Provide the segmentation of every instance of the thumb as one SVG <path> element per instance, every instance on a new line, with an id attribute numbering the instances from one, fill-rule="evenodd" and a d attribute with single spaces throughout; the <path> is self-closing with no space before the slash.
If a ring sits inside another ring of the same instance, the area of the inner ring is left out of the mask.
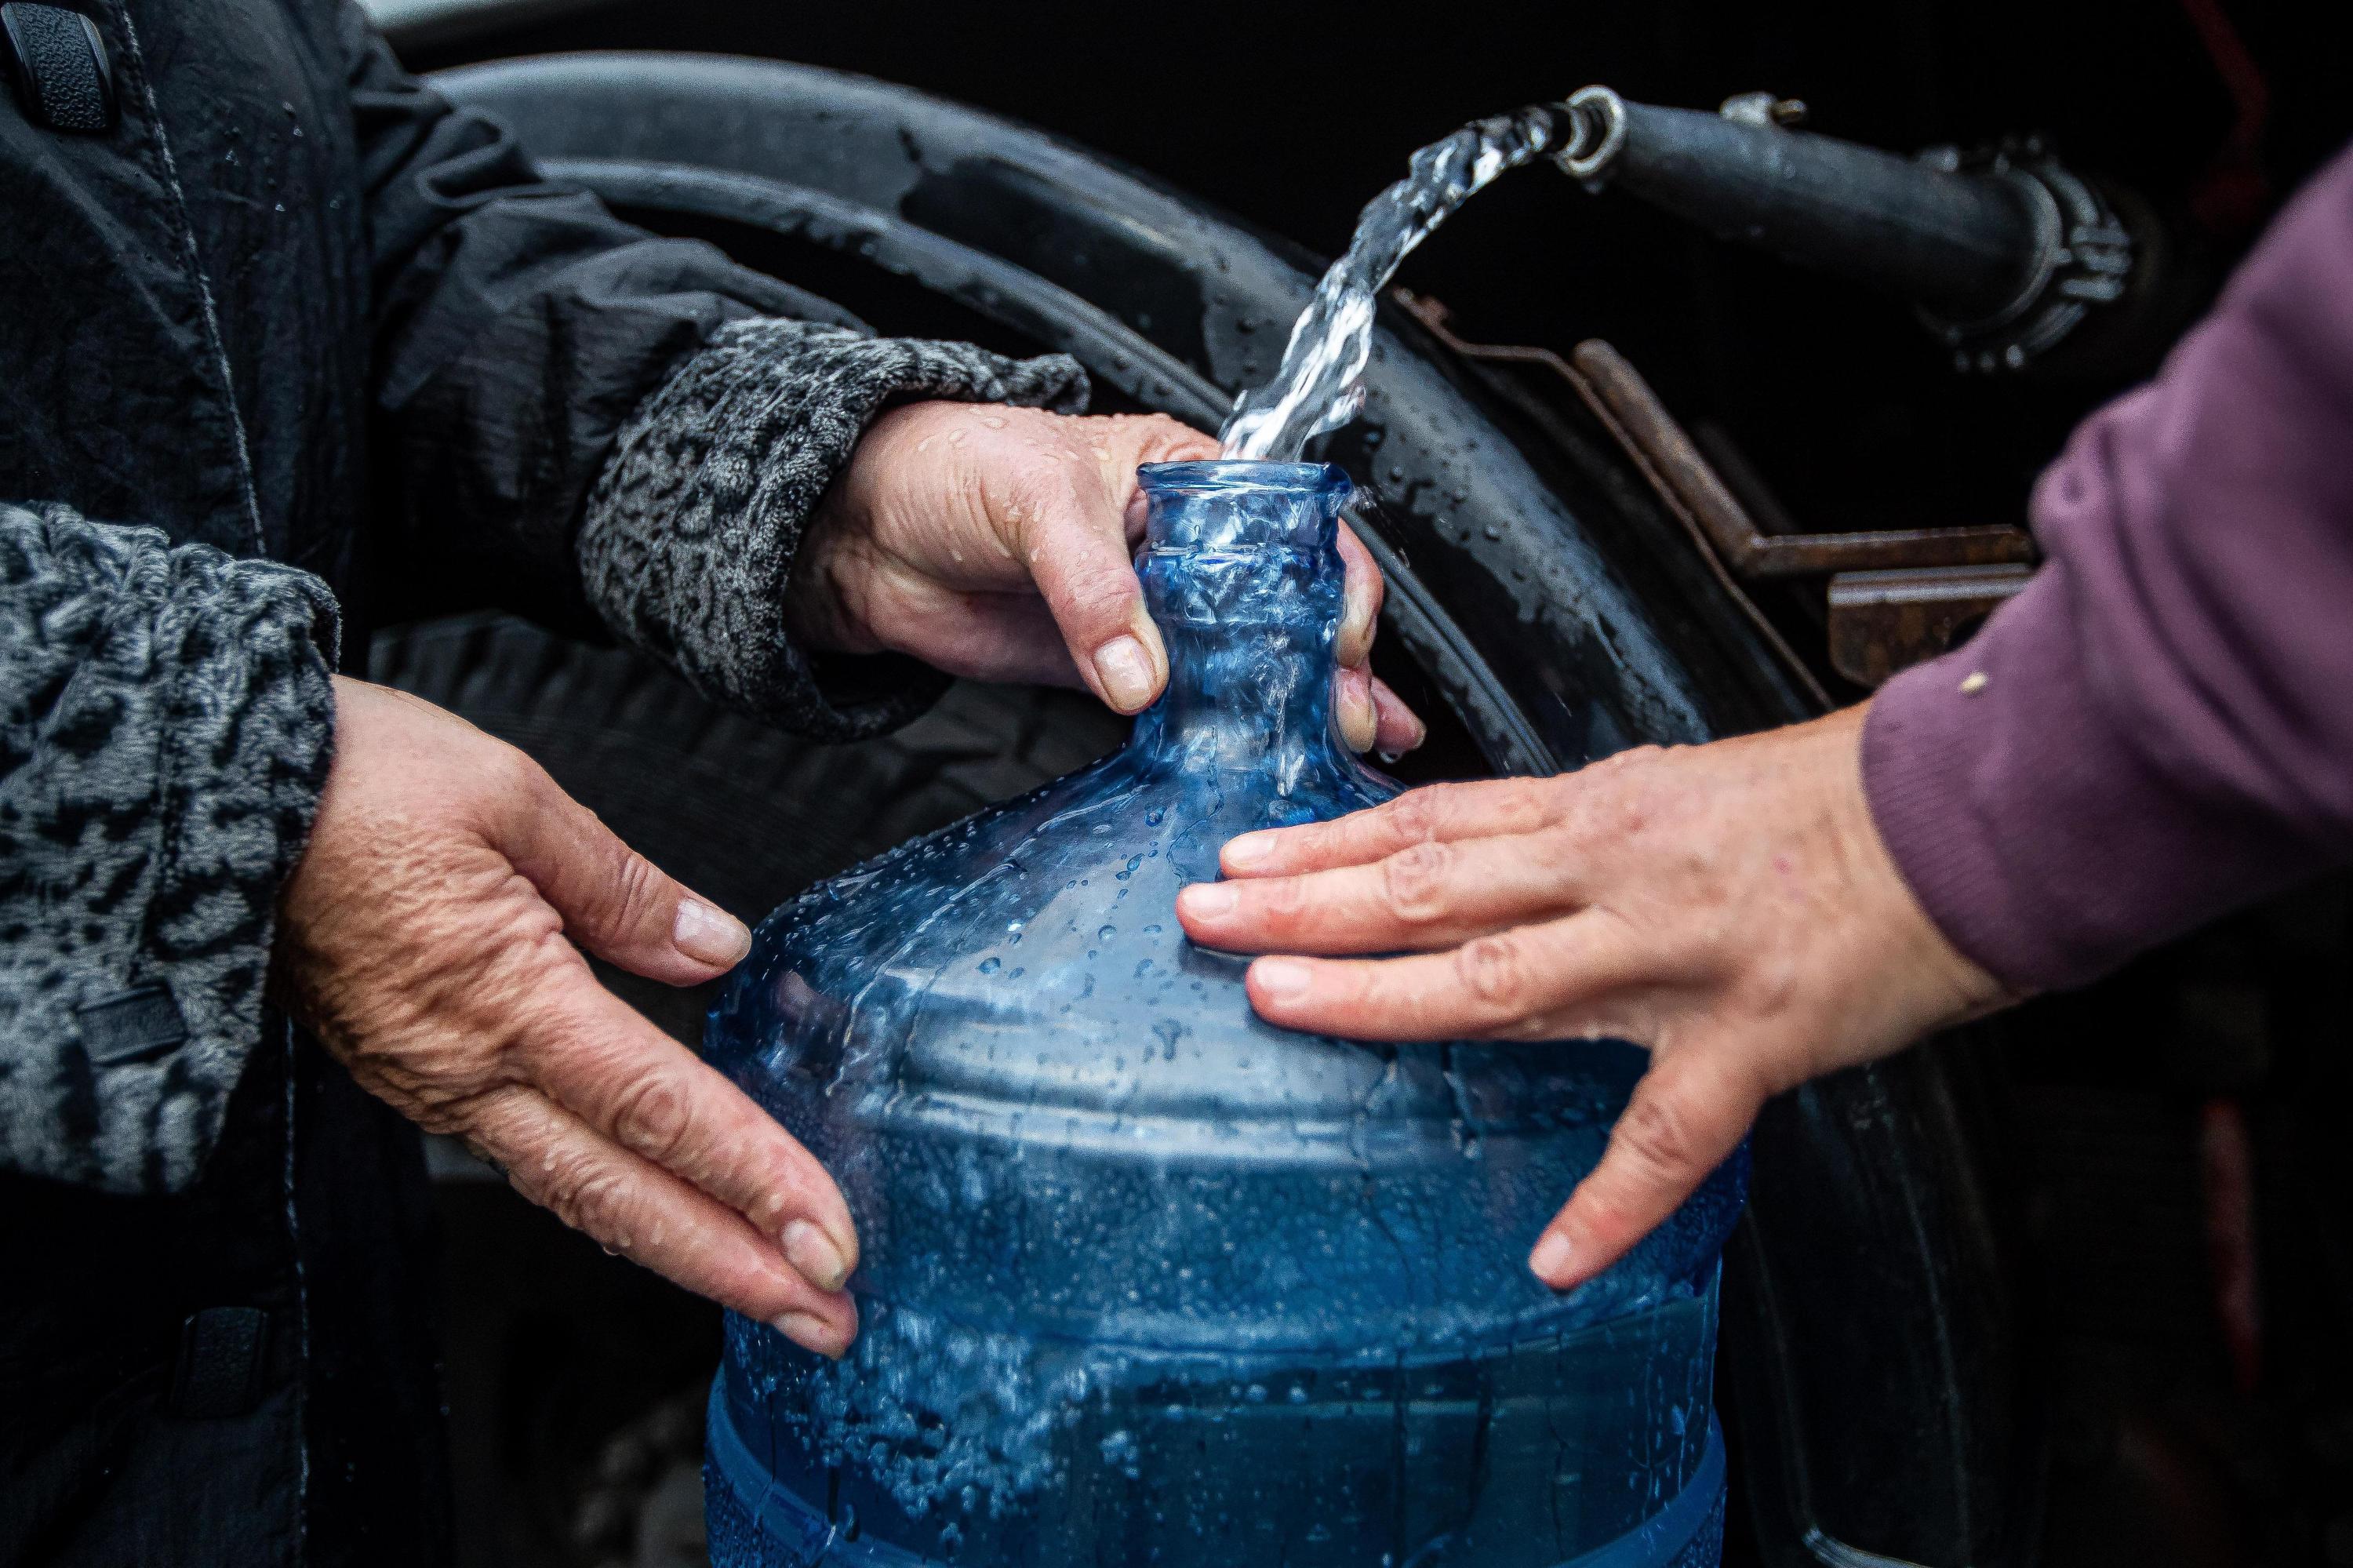
<path id="1" fill-rule="evenodd" d="M 711 901 L 691 893 L 632 850 L 533 764 L 533 779 L 497 847 L 564 919 L 565 934 L 594 954 L 637 974 L 675 985 L 697 984 L 733 967 L 750 948 L 750 933 L 743 923 Z"/>
<path id="2" fill-rule="evenodd" d="M 1157 697 L 1168 673 L 1166 649 L 1144 605 L 1142 589 L 1127 548 L 1120 512 L 1092 485 L 1075 484 L 1058 491 L 1028 524 L 1029 570 L 1084 683 L 1108 705 L 1123 715 L 1138 713 Z"/>
<path id="3" fill-rule="evenodd" d="M 1157 697 L 1167 677 L 1166 650 L 1145 608 L 1133 560 L 1131 527 L 1141 524 L 1135 510 L 1135 470 L 1145 464 L 1216 454 L 1214 440 L 1173 419 L 1157 415 L 1104 420 L 1100 441 L 1092 442 L 1095 471 L 1092 483 L 1075 465 L 1063 471 L 1071 482 L 1056 487 L 1031 522 L 1029 556 L 1033 577 L 1086 683 L 1115 712 L 1137 713 Z"/>
<path id="4" fill-rule="evenodd" d="M 1761 1108 L 1764 1094 L 1736 1054 L 1689 1048 L 1654 1059 L 1618 1121 L 1599 1163 L 1579 1185 L 1535 1245 L 1528 1263 L 1533 1272 L 1555 1290 L 1567 1291 L 1600 1275 L 1682 1205 L 1737 1147 Z"/>

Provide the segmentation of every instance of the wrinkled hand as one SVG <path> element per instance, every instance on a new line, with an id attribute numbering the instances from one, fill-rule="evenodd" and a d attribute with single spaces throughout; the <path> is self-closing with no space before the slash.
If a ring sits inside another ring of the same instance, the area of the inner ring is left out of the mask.
<path id="1" fill-rule="evenodd" d="M 1695 747 L 1630 751 L 1563 777 L 1429 787 L 1336 821 L 1242 835 L 1224 846 L 1225 882 L 1187 887 L 1177 912 L 1194 941 L 1226 950 L 1319 955 L 1408 954 L 1382 959 L 1260 957 L 1247 977 L 1253 1006 L 1271 1022 L 1303 1030 L 1382 1040 L 1618 1038 L 1649 1047 L 1652 1057 L 1601 1159 L 1535 1245 L 1529 1266 L 1553 1287 L 1566 1290 L 1599 1274 L 1683 1202 L 1737 1145 L 1767 1097 L 1819 1074 L 1892 1053 L 1930 1030 L 2007 1001 L 1994 980 L 1948 945 L 1915 902 L 1880 842 L 1862 789 L 1859 750 L 1863 708 L 1788 729 Z"/>
<path id="2" fill-rule="evenodd" d="M 902 652 L 958 675 L 987 680 L 1085 685 L 1116 712 L 1136 714 L 1156 698 L 1168 675 L 1166 649 L 1145 609 L 1132 559 L 1145 524 L 1134 471 L 1144 463 L 1216 458 L 1215 440 L 1165 416 L 1071 417 L 1008 407 L 924 401 L 888 411 L 873 423 L 810 522 L 795 570 L 786 613 L 797 635 L 815 646 L 852 652 Z M 1422 725 L 1366 668 L 1383 585 L 1363 545 L 1343 528 L 1339 545 L 1346 567 L 1346 605 L 1335 651 L 1341 668 L 1335 705 L 1344 736 L 1356 749 L 1400 753 L 1421 741 Z"/>
<path id="3" fill-rule="evenodd" d="M 740 922 L 691 894 L 628 849 L 522 753 L 423 701 L 381 687 L 338 678 L 336 753 L 308 849 L 283 894 L 274 985 L 290 1008 L 368 1089 L 429 1130 L 453 1134 L 505 1171 L 516 1189 L 608 1247 L 826 1354 L 839 1355 L 856 1333 L 857 1312 L 841 1286 L 857 1259 L 856 1236 L 843 1200 L 819 1163 L 732 1085 L 597 984 L 575 944 L 647 978 L 686 986 L 724 972 L 744 955 L 750 938 Z"/>

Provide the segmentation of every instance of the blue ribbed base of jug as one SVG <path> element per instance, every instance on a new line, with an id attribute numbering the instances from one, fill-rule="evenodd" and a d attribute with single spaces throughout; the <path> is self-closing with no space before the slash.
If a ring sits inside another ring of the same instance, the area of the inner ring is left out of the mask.
<path id="1" fill-rule="evenodd" d="M 940 1568 L 930 1561 L 880 1541 L 848 1539 L 818 1510 L 773 1481 L 740 1438 L 725 1407 L 723 1385 L 715 1383 L 707 1422 L 704 1475 L 710 1559 L 713 1568 Z M 1692 1482 L 1656 1514 L 1633 1530 L 1563 1563 L 1558 1568 L 1718 1568 L 1722 1553 L 1726 1496 L 1725 1452 L 1720 1429 L 1711 1415 L 1708 1446 Z"/>

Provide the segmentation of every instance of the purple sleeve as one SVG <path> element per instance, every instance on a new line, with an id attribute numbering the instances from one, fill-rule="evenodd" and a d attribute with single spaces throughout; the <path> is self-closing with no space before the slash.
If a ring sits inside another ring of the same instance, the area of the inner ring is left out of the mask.
<path id="1" fill-rule="evenodd" d="M 1923 906 L 1955 945 L 2000 980 L 2022 991 L 2079 984 L 2216 915 L 2353 859 L 2353 151 L 2338 155 L 2293 202 L 2158 377 L 2089 418 L 2036 486 L 2031 513 L 2048 563 L 1965 647 L 1897 676 L 1873 700 L 1862 742 L 1864 787 L 1883 841 Z"/>

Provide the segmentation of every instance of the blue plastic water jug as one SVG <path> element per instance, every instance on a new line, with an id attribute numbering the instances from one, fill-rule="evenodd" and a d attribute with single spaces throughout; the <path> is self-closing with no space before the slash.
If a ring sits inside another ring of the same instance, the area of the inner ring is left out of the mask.
<path id="1" fill-rule="evenodd" d="M 1237 959 L 1190 946 L 1172 916 L 1177 889 L 1216 876 L 1219 846 L 1240 832 L 1340 815 L 1396 793 L 1338 740 L 1329 702 L 1343 575 L 1333 543 L 1349 482 L 1326 465 L 1219 462 L 1146 467 L 1145 594 L 1171 652 L 1171 687 L 1113 758 L 867 863 L 771 916 L 710 1018 L 706 1052 L 836 1173 L 861 1233 L 860 1340 L 840 1363 L 807 1355 L 765 1325 L 733 1317 L 708 1418 L 707 1505 L 717 1568 L 935 1563 L 1007 1568 L 1159 1564 L 1166 1568 L 1535 1568 L 1714 1564 L 1720 1551 L 1725 1466 L 1710 1404 L 1719 1253 L 1744 1195 L 1745 1154 L 1602 1279 L 1557 1298 L 1524 1266 L 1533 1238 L 1599 1155 L 1644 1058 L 1618 1044 L 1377 1045 L 1282 1032 L 1252 1015 Z"/>

